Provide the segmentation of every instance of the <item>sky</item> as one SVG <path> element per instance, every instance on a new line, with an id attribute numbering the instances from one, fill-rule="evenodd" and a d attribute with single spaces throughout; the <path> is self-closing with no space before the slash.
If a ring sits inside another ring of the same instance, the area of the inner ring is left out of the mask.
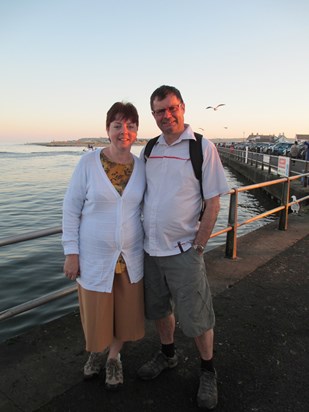
<path id="1" fill-rule="evenodd" d="M 309 0 L 157 0 L 153 1 L 123 0 L 114 1 L 92 0 L 0 0 L 0 143 L 21 142 L 42 142 L 90 137 L 106 137 L 105 123 L 106 113 L 115 101 L 130 101 L 137 107 L 140 117 L 139 138 L 148 138 L 158 135 L 159 131 L 150 110 L 149 99 L 152 92 L 163 84 L 172 85 L 179 89 L 186 105 L 185 120 L 193 129 L 209 138 L 237 139 L 244 138 L 253 133 L 277 135 L 283 133 L 291 140 L 298 134 L 309 134 Z M 226 104 L 216 111 L 206 108 L 220 103 Z"/>

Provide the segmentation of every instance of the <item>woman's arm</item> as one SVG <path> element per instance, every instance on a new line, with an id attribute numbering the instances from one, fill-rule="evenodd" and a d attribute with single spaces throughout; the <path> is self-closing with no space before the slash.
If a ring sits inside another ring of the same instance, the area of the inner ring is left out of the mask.
<path id="1" fill-rule="evenodd" d="M 64 273 L 67 278 L 71 280 L 75 280 L 78 277 L 80 273 L 79 264 L 79 255 L 77 254 L 70 254 L 66 256 L 64 266 Z"/>

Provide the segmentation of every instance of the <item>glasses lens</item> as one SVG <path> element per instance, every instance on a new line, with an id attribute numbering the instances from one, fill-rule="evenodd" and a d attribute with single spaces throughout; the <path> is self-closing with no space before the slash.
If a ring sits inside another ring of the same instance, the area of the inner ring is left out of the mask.
<path id="1" fill-rule="evenodd" d="M 162 109 L 154 111 L 153 112 L 154 115 L 158 117 L 164 116 L 165 112 L 168 111 L 171 113 L 173 113 L 177 112 L 180 107 L 181 104 L 177 104 L 179 105 L 175 105 L 165 108 L 167 109 Z"/>
<path id="2" fill-rule="evenodd" d="M 168 109 L 170 113 L 174 113 L 178 110 L 179 106 L 180 105 L 173 105 L 175 106 L 170 106 Z"/>
<path id="3" fill-rule="evenodd" d="M 154 112 L 155 114 L 155 115 L 159 116 L 163 116 L 165 113 L 166 109 L 160 109 L 162 110 L 158 110 Z"/>

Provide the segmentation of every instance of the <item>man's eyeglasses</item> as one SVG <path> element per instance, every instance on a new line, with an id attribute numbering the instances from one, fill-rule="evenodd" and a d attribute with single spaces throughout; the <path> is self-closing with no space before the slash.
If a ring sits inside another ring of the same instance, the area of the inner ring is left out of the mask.
<path id="1" fill-rule="evenodd" d="M 181 106 L 183 104 L 181 103 L 177 105 L 170 106 L 164 109 L 156 110 L 152 111 L 152 114 L 156 117 L 162 117 L 164 116 L 166 111 L 168 111 L 172 114 L 177 112 Z"/>

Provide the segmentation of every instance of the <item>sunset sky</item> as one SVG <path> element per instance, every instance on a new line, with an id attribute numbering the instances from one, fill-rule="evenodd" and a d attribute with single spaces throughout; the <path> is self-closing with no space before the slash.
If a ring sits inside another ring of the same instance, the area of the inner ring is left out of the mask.
<path id="1" fill-rule="evenodd" d="M 244 138 L 251 133 L 274 134 L 284 133 L 291 140 L 296 134 L 309 134 L 309 0 L 157 0 L 153 1 L 51 0 L 1 0 L 0 5 L 1 76 L 0 81 L 0 143 L 63 140 L 85 137 L 106 137 L 105 118 L 107 110 L 116 101 L 129 101 L 136 105 L 140 115 L 139 137 L 148 138 L 158 134 L 158 130 L 150 111 L 149 98 L 154 89 L 163 84 L 173 85 L 180 90 L 186 104 L 185 120 L 197 131 L 202 128 L 208 138 Z M 226 104 L 216 111 L 205 109 L 220 103 Z"/>

